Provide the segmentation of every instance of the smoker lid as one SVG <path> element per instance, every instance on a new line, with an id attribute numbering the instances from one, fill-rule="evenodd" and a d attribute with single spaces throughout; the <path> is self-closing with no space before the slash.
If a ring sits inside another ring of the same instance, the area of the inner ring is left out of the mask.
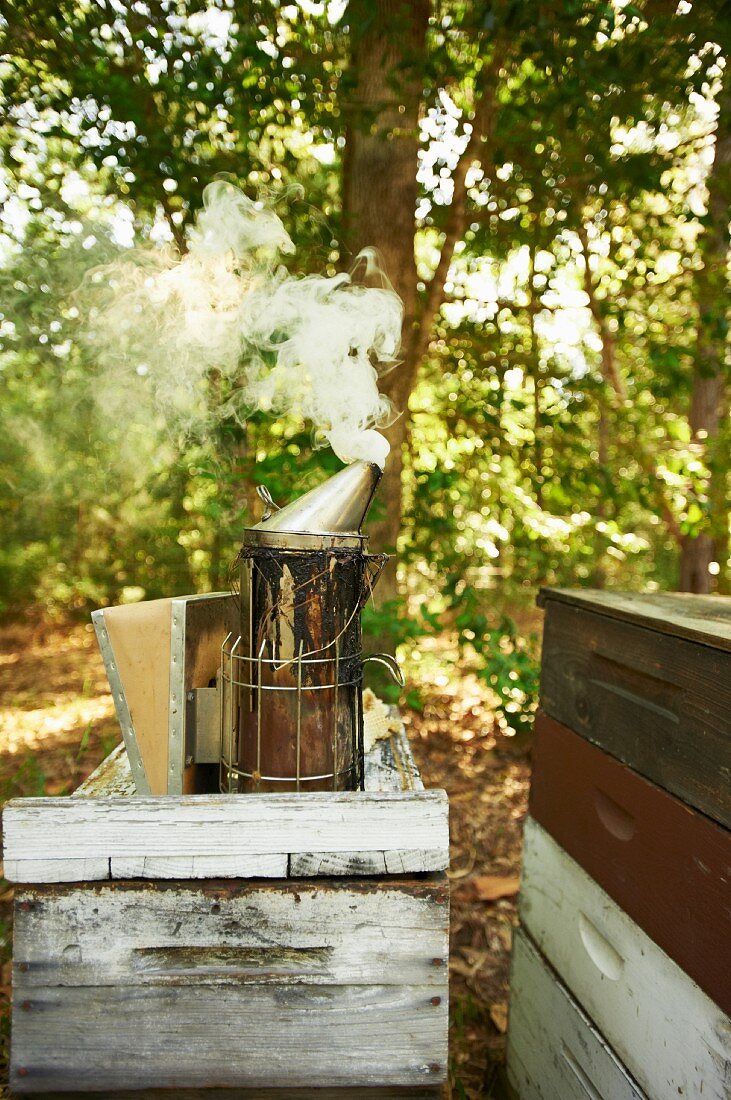
<path id="1" fill-rule="evenodd" d="M 269 514 L 246 532 L 246 541 L 252 542 L 279 543 L 299 542 L 303 538 L 325 539 L 328 545 L 361 545 L 365 539 L 360 530 L 382 475 L 382 470 L 375 464 L 359 461 L 347 466 L 323 483 L 288 505 Z M 259 493 L 272 507 L 276 508 L 265 489 Z M 282 537 L 290 535 L 300 536 L 296 541 Z"/>

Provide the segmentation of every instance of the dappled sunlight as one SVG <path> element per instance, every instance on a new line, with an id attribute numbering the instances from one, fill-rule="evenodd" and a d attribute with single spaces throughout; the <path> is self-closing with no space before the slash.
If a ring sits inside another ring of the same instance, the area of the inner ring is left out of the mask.
<path id="1" fill-rule="evenodd" d="M 0 756 L 7 754 L 12 755 L 26 751 L 37 751 L 50 744 L 64 743 L 68 745 L 78 744 L 85 729 L 90 725 L 104 721 L 114 716 L 111 695 L 97 700 L 86 700 L 82 699 L 66 700 L 41 708 L 26 710 L 17 710 L 13 708 L 0 708 Z"/>
<path id="2" fill-rule="evenodd" d="M 19 626 L 0 632 L 0 794 L 6 798 L 10 796 L 69 793 L 121 739 L 112 701 L 93 631 L 82 625 L 68 630 L 28 626 L 25 630 Z"/>

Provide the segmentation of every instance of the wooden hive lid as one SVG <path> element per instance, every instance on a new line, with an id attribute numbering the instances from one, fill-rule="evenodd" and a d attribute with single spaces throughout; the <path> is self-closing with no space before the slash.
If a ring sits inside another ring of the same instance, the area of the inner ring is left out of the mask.
<path id="1" fill-rule="evenodd" d="M 557 601 L 581 609 L 604 615 L 726 651 L 731 651 L 731 597 L 697 595 L 685 593 L 641 593 L 587 589 L 541 588 L 538 605 L 545 608 L 549 601 Z"/>

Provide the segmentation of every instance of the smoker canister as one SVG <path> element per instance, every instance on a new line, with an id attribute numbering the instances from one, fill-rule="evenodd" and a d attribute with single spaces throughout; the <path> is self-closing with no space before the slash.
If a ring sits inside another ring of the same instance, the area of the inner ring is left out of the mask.
<path id="1" fill-rule="evenodd" d="M 362 785 L 363 751 L 361 612 L 386 559 L 365 553 L 367 541 L 360 528 L 382 474 L 379 466 L 358 461 L 284 509 L 267 512 L 261 522 L 245 531 L 240 561 L 241 635 L 230 653 L 231 677 L 238 687 L 237 745 L 232 762 L 236 781 L 227 786 L 240 791 L 335 790 L 355 789 Z M 265 489 L 259 492 L 270 508 L 276 508 Z"/>

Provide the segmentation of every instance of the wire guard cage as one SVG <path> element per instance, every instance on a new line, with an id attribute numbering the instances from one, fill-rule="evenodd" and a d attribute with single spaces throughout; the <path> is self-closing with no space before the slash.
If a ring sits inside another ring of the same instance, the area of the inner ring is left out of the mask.
<path id="1" fill-rule="evenodd" d="M 221 764 L 221 789 L 228 793 L 277 789 L 288 790 L 359 789 L 362 785 L 362 655 L 341 660 L 339 639 L 334 640 L 332 655 L 324 656 L 300 651 L 296 658 L 280 660 L 265 656 L 264 641 L 255 657 L 241 652 L 242 638 L 229 635 L 221 646 L 220 695 L 222 743 Z M 323 729 L 323 714 L 330 719 L 330 730 Z M 269 735 L 273 726 L 281 732 L 275 740 Z M 282 728 L 292 731 L 289 736 L 281 737 Z M 311 735 L 316 724 L 316 739 Z"/>
<path id="2" fill-rule="evenodd" d="M 221 649 L 221 788 L 223 792 L 351 790 L 363 787 L 363 667 L 367 660 L 379 660 L 399 679 L 398 665 L 384 654 L 363 659 L 360 614 L 387 559 L 385 554 L 367 555 L 360 526 L 382 473 L 376 465 L 360 462 L 347 467 L 285 508 L 278 510 L 264 486 L 257 490 L 268 508 L 259 524 L 246 529 L 238 558 L 240 617 L 239 636 L 228 636 Z"/>

